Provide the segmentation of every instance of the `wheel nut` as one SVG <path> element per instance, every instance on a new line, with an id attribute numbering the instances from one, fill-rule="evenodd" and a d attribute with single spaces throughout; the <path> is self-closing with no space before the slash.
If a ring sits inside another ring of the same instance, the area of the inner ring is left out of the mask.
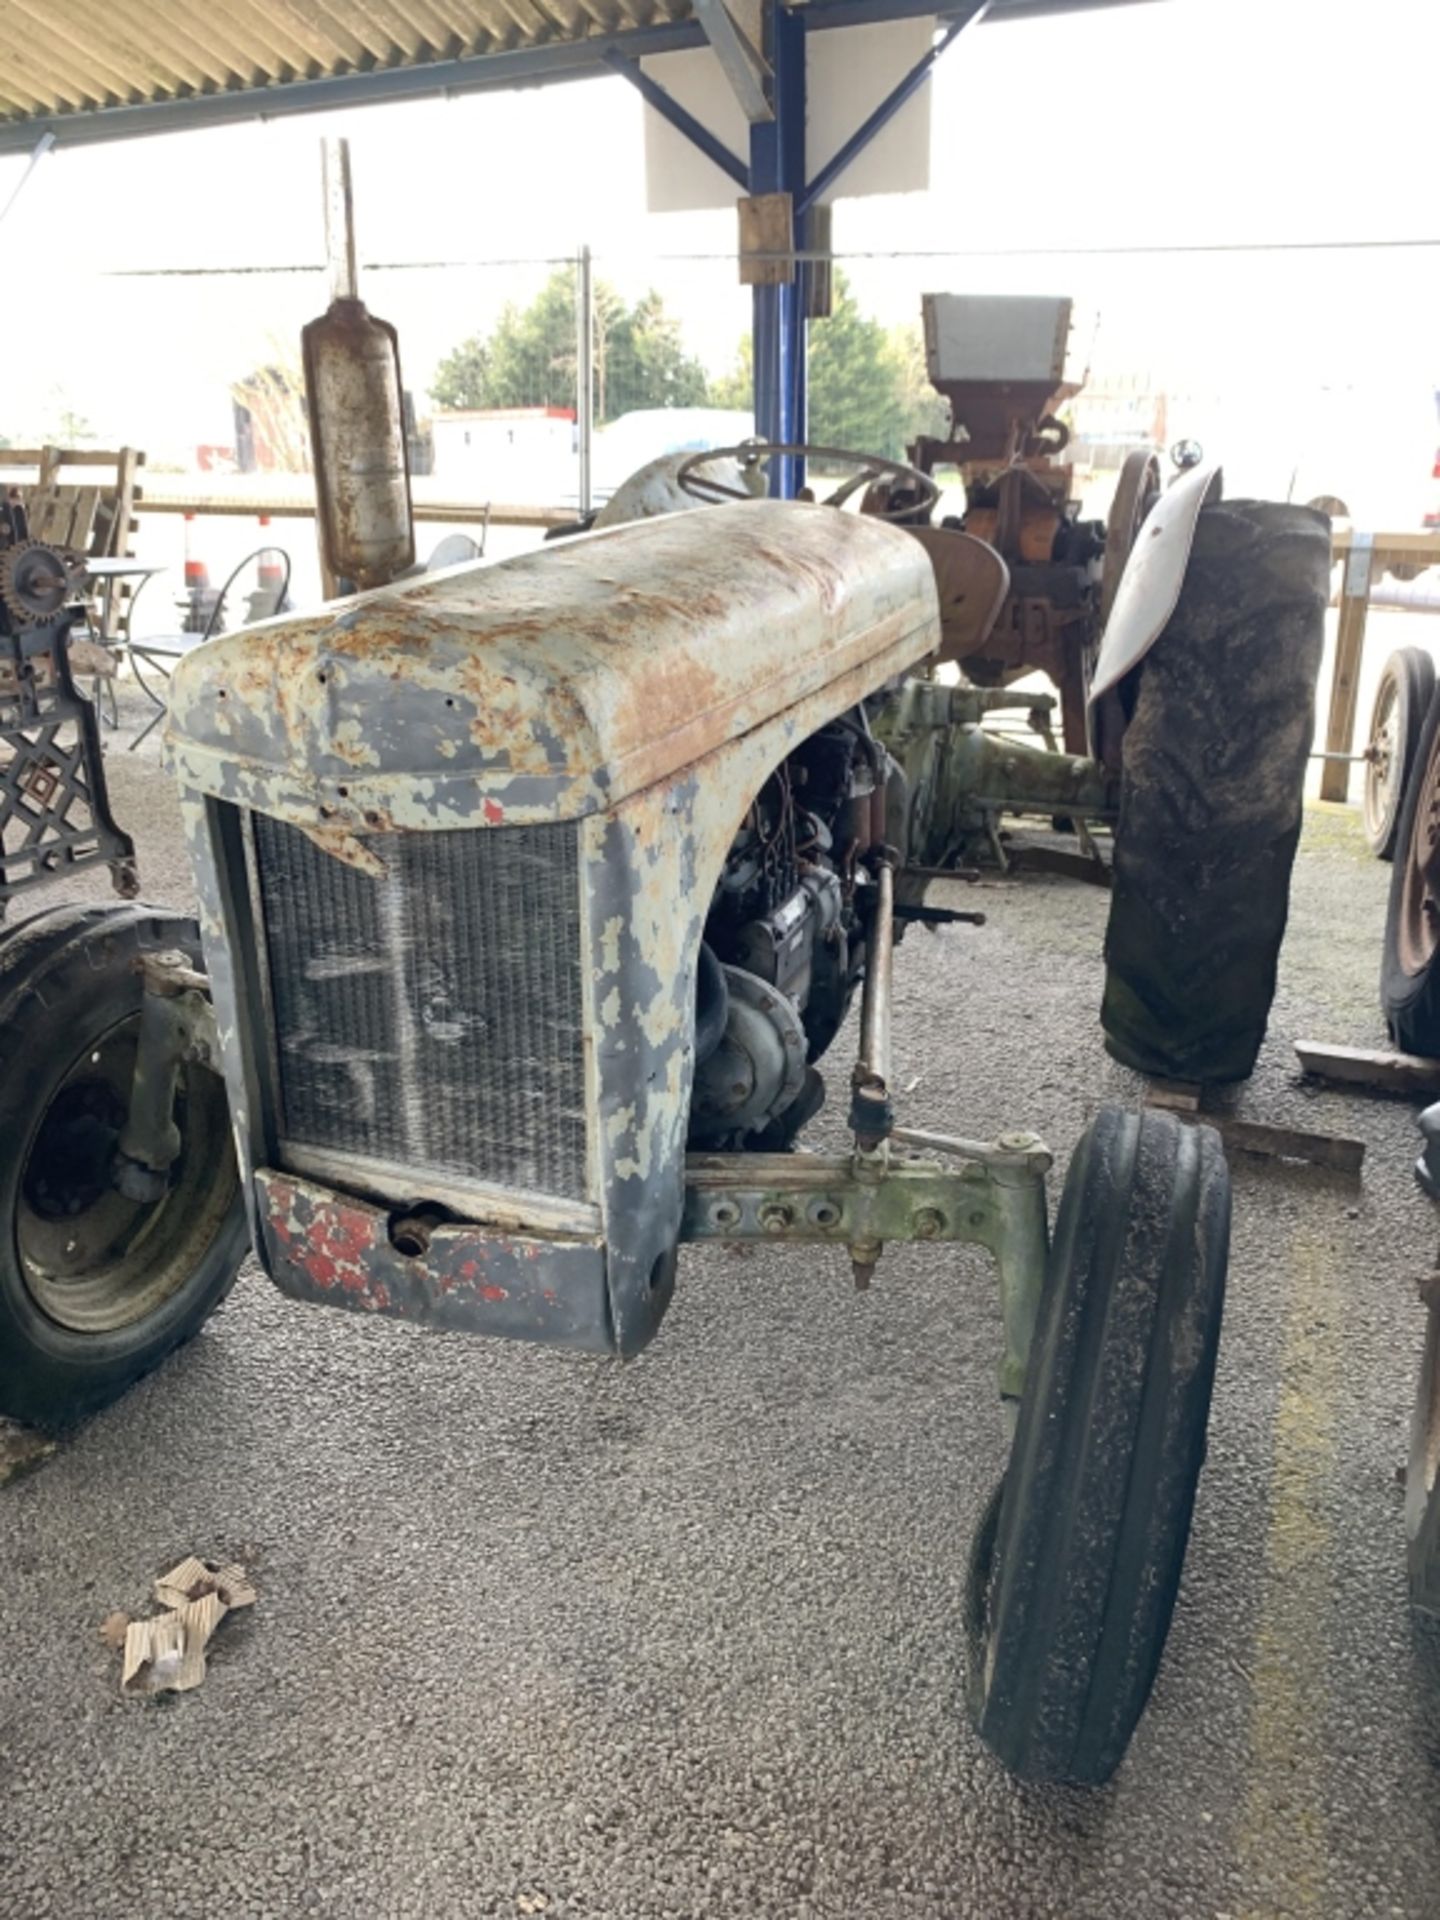
<path id="1" fill-rule="evenodd" d="M 771 1202 L 761 1207 L 758 1217 L 761 1226 L 767 1233 L 778 1234 L 788 1229 L 793 1223 L 793 1211 L 788 1205 Z"/>
<path id="2" fill-rule="evenodd" d="M 943 1231 L 945 1223 L 943 1213 L 933 1208 L 926 1208 L 918 1211 L 913 1218 L 913 1230 L 918 1238 L 929 1239 L 936 1237 Z"/>

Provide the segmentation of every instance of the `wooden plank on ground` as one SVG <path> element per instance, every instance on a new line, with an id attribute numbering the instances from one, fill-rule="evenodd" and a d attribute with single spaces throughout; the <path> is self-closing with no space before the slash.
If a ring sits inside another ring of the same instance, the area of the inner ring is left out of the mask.
<path id="1" fill-rule="evenodd" d="M 1362 1140 L 1301 1130 L 1265 1123 L 1222 1117 L 1208 1122 L 1217 1125 L 1227 1146 L 1273 1158 L 1301 1160 L 1349 1174 L 1359 1174 L 1367 1148 Z"/>
<path id="2" fill-rule="evenodd" d="M 1198 1112 L 1202 1103 L 1203 1087 L 1200 1083 L 1183 1082 L 1157 1078 L 1148 1081 L 1145 1098 L 1148 1105 L 1175 1111 L 1193 1113 Z"/>
<path id="3" fill-rule="evenodd" d="M 1302 1039 L 1293 1044 L 1304 1071 L 1336 1082 L 1377 1091 L 1408 1095 L 1440 1094 L 1440 1060 L 1387 1050 L 1371 1050 Z"/>

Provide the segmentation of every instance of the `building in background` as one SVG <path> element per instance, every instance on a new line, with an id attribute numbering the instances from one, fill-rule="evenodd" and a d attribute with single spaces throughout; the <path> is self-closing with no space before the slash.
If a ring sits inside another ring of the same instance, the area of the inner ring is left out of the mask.
<path id="1" fill-rule="evenodd" d="M 436 410 L 431 418 L 434 475 L 462 495 L 526 505 L 561 505 L 574 500 L 577 486 L 576 422 L 574 410 L 551 406 Z"/>

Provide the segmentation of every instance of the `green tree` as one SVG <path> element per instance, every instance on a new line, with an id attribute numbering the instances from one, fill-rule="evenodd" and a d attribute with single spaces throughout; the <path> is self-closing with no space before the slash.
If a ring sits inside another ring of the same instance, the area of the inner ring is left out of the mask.
<path id="1" fill-rule="evenodd" d="M 836 269 L 831 316 L 808 323 L 808 438 L 816 443 L 900 457 L 917 434 L 943 432 L 946 418 L 944 405 L 926 381 L 922 341 L 916 325 L 888 330 L 860 310 L 844 273 Z M 733 370 L 712 384 L 712 403 L 718 407 L 750 408 L 753 390 L 753 355 L 750 335 L 742 339 Z"/>
<path id="2" fill-rule="evenodd" d="M 734 366 L 729 372 L 711 381 L 710 400 L 712 405 L 719 409 L 752 411 L 754 402 L 753 385 L 753 336 L 747 332 L 740 341 Z"/>
<path id="3" fill-rule="evenodd" d="M 698 406 L 706 403 L 708 384 L 701 364 L 683 351 L 678 321 L 667 313 L 658 293 L 648 291 L 628 312 L 613 317 L 606 336 L 605 418 L 639 406 Z"/>
<path id="4" fill-rule="evenodd" d="M 575 268 L 557 269 L 527 308 L 506 305 L 491 333 L 464 341 L 440 363 L 430 389 L 437 404 L 449 408 L 576 405 Z M 634 408 L 703 404 L 707 381 L 702 366 L 682 348 L 679 326 L 653 290 L 629 307 L 609 284 L 598 280 L 594 287 L 596 418 L 600 424 Z"/>
<path id="5" fill-rule="evenodd" d="M 488 343 L 479 336 L 472 336 L 454 349 L 439 366 L 429 389 L 438 406 L 453 409 L 463 409 L 483 404 L 490 380 L 490 356 Z"/>
<path id="6" fill-rule="evenodd" d="M 808 399 L 809 437 L 818 443 L 889 455 L 903 455 L 906 425 L 901 367 L 883 325 L 861 313 L 844 274 L 836 268 L 831 316 L 810 323 Z"/>
<path id="7" fill-rule="evenodd" d="M 921 437 L 945 439 L 950 431 L 950 407 L 929 381 L 922 331 L 916 322 L 891 329 L 890 345 L 900 372 L 905 446 Z"/>

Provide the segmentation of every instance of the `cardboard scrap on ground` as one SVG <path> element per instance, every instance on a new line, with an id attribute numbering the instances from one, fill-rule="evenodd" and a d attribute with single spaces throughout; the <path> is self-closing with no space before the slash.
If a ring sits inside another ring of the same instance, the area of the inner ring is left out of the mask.
<path id="1" fill-rule="evenodd" d="M 121 1692 L 136 1695 L 189 1690 L 201 1684 L 206 1674 L 206 1649 L 218 1625 L 228 1612 L 253 1604 L 257 1596 L 242 1567 L 219 1565 L 190 1556 L 154 1583 L 155 1598 L 167 1610 L 151 1618 L 125 1623 Z M 102 1623 L 101 1634 L 108 1644 L 116 1644 L 121 1616 L 111 1615 Z"/>

